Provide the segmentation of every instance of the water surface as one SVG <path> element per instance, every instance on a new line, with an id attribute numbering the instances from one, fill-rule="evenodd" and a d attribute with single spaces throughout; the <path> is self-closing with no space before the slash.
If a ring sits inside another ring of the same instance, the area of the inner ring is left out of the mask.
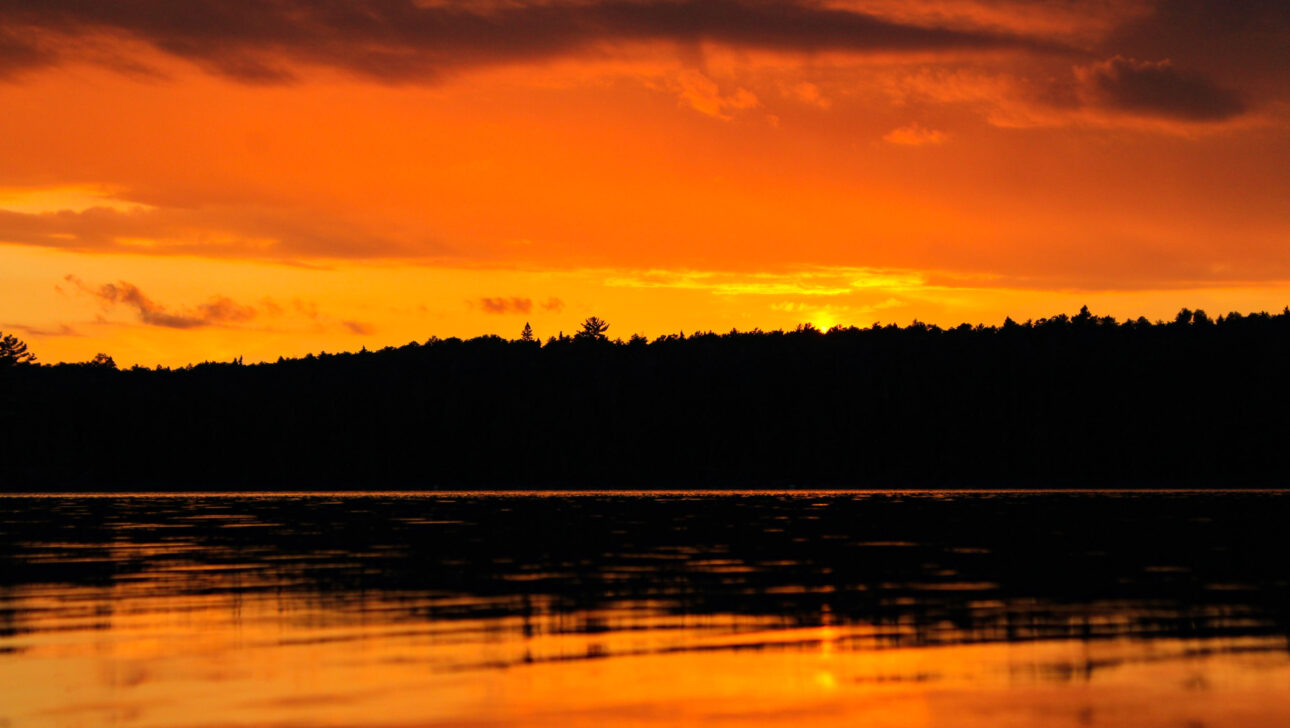
<path id="1" fill-rule="evenodd" d="M 1037 494 L 1009 492 L 237 494 L 0 497 L 0 726 L 599 726 L 603 725 L 1130 726 L 1290 726 L 1290 570 L 1283 557 L 1290 502 L 1285 492 L 1086 492 Z"/>

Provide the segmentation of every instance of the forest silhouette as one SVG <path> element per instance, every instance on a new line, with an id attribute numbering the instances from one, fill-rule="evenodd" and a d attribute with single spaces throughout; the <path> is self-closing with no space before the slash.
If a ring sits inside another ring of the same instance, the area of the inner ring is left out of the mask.
<path id="1" fill-rule="evenodd" d="M 672 487 L 1232 487 L 1285 485 L 1290 427 L 1290 307 L 1279 314 L 1208 316 L 1185 308 L 1170 322 L 1093 316 L 1085 307 L 1077 314 L 995 326 L 903 326 L 682 334 L 610 340 L 606 321 L 592 318 L 573 336 L 518 338 L 431 339 L 376 351 L 313 355 L 263 364 L 208 362 L 181 368 L 120 369 L 104 354 L 87 363 L 46 365 L 0 358 L 0 484 L 10 490 L 184 489 L 569 488 Z"/>

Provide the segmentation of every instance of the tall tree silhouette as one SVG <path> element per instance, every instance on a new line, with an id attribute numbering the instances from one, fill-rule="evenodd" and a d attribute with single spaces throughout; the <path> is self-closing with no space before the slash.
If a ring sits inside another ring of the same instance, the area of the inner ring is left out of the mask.
<path id="1" fill-rule="evenodd" d="M 29 352 L 26 343 L 13 336 L 0 332 L 0 369 L 25 364 L 31 364 L 36 362 L 36 356 Z"/>
<path id="2" fill-rule="evenodd" d="M 585 319 L 581 326 L 581 330 L 575 334 L 575 339 L 586 340 L 604 341 L 608 339 L 605 333 L 610 325 L 596 316 L 592 316 Z"/>
<path id="3" fill-rule="evenodd" d="M 526 322 L 520 336 L 520 340 L 526 342 L 534 342 L 536 339 L 532 328 L 529 322 Z"/>

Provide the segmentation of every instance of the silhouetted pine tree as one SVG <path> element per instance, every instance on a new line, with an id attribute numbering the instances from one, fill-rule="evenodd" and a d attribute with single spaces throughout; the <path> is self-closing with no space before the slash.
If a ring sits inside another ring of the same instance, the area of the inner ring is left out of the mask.
<path id="1" fill-rule="evenodd" d="M 29 352 L 26 343 L 13 336 L 0 332 L 0 369 L 25 364 L 33 364 L 37 361 L 35 355 Z"/>

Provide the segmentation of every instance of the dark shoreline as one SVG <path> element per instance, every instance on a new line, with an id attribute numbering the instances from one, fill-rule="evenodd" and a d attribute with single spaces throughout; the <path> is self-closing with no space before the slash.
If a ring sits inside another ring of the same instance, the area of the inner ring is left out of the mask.
<path id="1" fill-rule="evenodd" d="M 118 369 L 101 365 L 15 366 L 0 372 L 0 490 L 352 490 L 357 482 L 378 490 L 845 488 L 1238 488 L 1286 486 L 1290 477 L 1290 313 L 1219 317 L 1184 310 L 1174 322 L 1116 321 L 1084 312 L 1000 327 L 911 325 L 820 331 L 704 333 L 616 342 L 594 336 L 532 341 L 434 339 L 379 351 L 313 356 L 271 364 L 209 363 L 176 370 Z"/>
<path id="2" fill-rule="evenodd" d="M 889 496 L 895 499 L 979 498 L 984 499 L 1030 497 L 1117 498 L 1155 495 L 1193 499 L 1264 496 L 1283 499 L 1290 495 L 1290 488 L 1174 488 L 950 489 L 812 489 L 713 489 L 709 488 L 603 489 L 464 489 L 416 490 L 359 490 L 348 489 L 142 490 L 82 490 L 18 491 L 0 490 L 0 501 L 47 500 L 77 501 L 82 499 L 134 501 L 177 499 L 258 500 L 296 500 L 335 499 L 356 501 L 402 499 L 413 501 L 475 499 L 524 502 L 551 499 L 637 500 L 642 499 L 672 500 L 697 498 L 707 500 L 773 498 L 792 500 L 815 498 L 844 499 L 849 498 L 864 499 Z"/>
<path id="3" fill-rule="evenodd" d="M 764 484 L 658 484 L 638 486 L 529 484 L 474 486 L 413 487 L 393 485 L 386 487 L 360 487 L 350 484 L 236 486 L 219 488 L 208 485 L 135 486 L 116 489 L 101 487 L 33 489 L 7 486 L 0 487 L 0 497 L 87 496 L 95 497 L 128 496 L 148 497 L 153 496 L 322 495 L 362 497 L 377 496 L 495 495 L 499 496 L 594 495 L 610 496 L 636 494 L 669 495 L 710 495 L 911 494 L 1114 494 L 1118 493 L 1231 494 L 1290 494 L 1290 484 L 1241 486 L 1156 484 L 1072 485 L 1052 486 L 931 484 L 870 486 L 833 484 L 768 485 Z"/>

